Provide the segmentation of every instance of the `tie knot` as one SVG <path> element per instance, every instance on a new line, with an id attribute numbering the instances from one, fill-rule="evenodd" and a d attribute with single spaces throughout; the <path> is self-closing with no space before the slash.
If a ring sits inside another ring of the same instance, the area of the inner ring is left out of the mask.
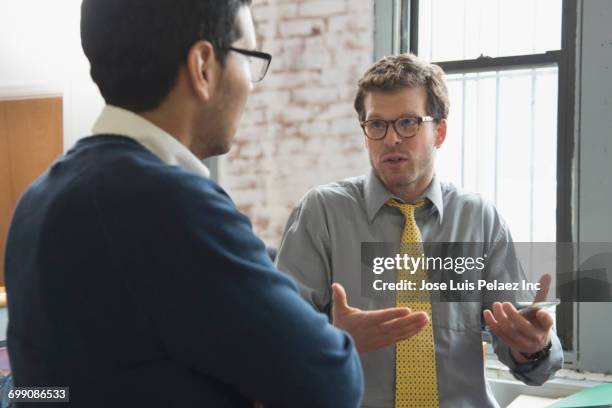
<path id="1" fill-rule="evenodd" d="M 393 207 L 397 208 L 401 211 L 404 216 L 408 215 L 413 216 L 415 209 L 419 208 L 427 203 L 427 198 L 422 198 L 414 203 L 402 203 L 393 198 L 388 200 L 386 204 Z"/>

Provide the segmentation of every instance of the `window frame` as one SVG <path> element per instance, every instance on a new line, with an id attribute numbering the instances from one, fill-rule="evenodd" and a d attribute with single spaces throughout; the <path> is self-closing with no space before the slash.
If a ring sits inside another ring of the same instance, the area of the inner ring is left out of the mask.
<path id="1" fill-rule="evenodd" d="M 577 2 L 570 0 L 562 0 L 561 49 L 538 54 L 505 56 L 501 57 L 480 57 L 475 59 L 450 61 L 433 61 L 443 68 L 446 74 L 470 73 L 488 71 L 498 71 L 522 68 L 538 68 L 548 66 L 558 66 L 557 137 L 557 190 L 556 235 L 557 242 L 576 242 L 576 199 L 574 180 L 577 159 L 576 152 L 575 109 L 576 87 L 576 49 L 578 14 Z M 388 54 L 408 52 L 418 55 L 419 0 L 386 0 L 375 2 L 375 55 L 376 59 Z M 577 364 L 577 305 L 573 302 L 559 304 L 557 311 L 557 332 L 562 344 L 566 359 L 566 367 L 571 368 Z M 571 254 L 560 254 L 563 264 L 576 265 L 577 260 L 573 259 Z M 388 24 L 390 15 L 393 23 Z"/>

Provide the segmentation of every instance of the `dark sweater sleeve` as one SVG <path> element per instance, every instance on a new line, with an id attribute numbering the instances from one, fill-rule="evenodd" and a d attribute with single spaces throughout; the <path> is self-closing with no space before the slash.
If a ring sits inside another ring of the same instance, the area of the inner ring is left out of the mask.
<path id="1" fill-rule="evenodd" d="M 160 179 L 154 196 L 140 195 L 138 208 L 105 209 L 103 203 L 98 203 L 104 223 L 110 228 L 116 226 L 119 230 L 108 232 L 110 236 L 121 238 L 111 243 L 118 263 L 131 253 L 133 257 L 147 258 L 130 261 L 125 282 L 151 320 L 153 329 L 170 357 L 237 390 L 250 399 L 274 407 L 358 407 L 363 389 L 361 366 L 351 338 L 345 333 L 328 324 L 327 319 L 302 300 L 292 279 L 277 271 L 267 256 L 263 242 L 255 236 L 248 218 L 239 212 L 225 192 L 212 181 L 184 174 L 181 178 Z M 133 214 L 132 218 L 123 220 L 124 212 Z M 146 269 L 146 274 L 134 273 L 134 269 Z M 132 228 L 125 227 L 125 222 L 134 224 Z M 141 229 L 132 235 L 134 228 Z"/>

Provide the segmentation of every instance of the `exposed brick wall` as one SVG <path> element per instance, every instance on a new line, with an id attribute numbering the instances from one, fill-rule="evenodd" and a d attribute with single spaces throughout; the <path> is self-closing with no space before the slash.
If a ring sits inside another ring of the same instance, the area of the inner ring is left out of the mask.
<path id="1" fill-rule="evenodd" d="M 256 233 L 272 246 L 278 245 L 290 212 L 307 190 L 317 185 L 363 173 L 369 168 L 363 139 L 352 105 L 358 79 L 372 62 L 373 48 L 373 0 L 254 0 L 253 12 L 260 48 L 274 55 L 269 73 L 262 83 L 256 85 L 251 97 L 232 151 L 220 160 L 219 172 L 220 182 L 233 198 L 241 211 L 248 215 L 253 222 Z"/>

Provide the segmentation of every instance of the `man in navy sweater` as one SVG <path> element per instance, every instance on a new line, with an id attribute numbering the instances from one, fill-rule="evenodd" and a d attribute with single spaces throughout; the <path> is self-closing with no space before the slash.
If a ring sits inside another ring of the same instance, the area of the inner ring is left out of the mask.
<path id="1" fill-rule="evenodd" d="M 254 235 L 249 220 L 237 210 L 229 196 L 209 178 L 201 159 L 228 152 L 252 83 L 264 78 L 271 56 L 257 51 L 249 0 L 83 0 L 81 30 L 83 48 L 91 64 L 91 73 L 107 104 L 94 126 L 93 135 L 82 139 L 31 185 L 18 204 L 9 232 L 5 263 L 9 308 L 8 346 L 16 387 L 69 387 L 70 406 L 250 407 L 259 402 L 267 407 L 358 407 L 363 387 L 360 363 L 350 337 L 332 326 L 300 298 L 294 281 L 275 270 L 262 242 Z"/>

